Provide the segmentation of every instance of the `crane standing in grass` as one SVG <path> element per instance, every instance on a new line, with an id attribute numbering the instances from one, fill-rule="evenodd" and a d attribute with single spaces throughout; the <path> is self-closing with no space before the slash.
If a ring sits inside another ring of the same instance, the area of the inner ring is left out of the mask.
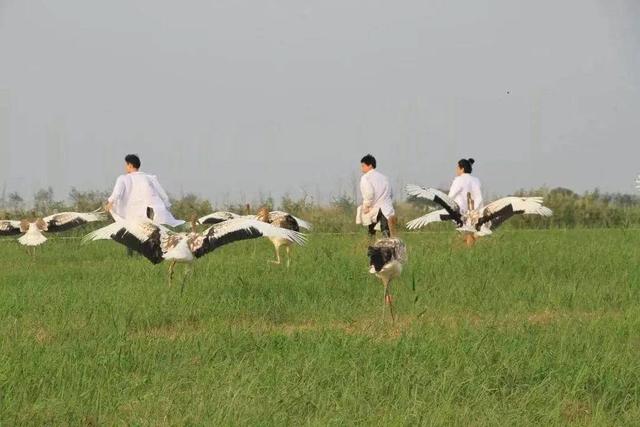
<path id="1" fill-rule="evenodd" d="M 370 268 L 370 273 L 376 275 L 382 282 L 384 289 L 384 297 L 382 319 L 384 320 L 387 305 L 389 307 L 392 320 L 395 320 L 392 297 L 390 290 L 390 284 L 392 280 L 400 276 L 402 272 L 403 266 L 407 261 L 407 254 L 406 247 L 403 241 L 397 238 L 384 238 L 377 241 L 368 248 L 368 252 Z"/>
<path id="2" fill-rule="evenodd" d="M 243 218 L 254 219 L 271 225 L 280 228 L 298 232 L 302 229 L 310 230 L 312 228 L 311 224 L 301 219 L 286 212 L 280 211 L 269 211 L 265 206 L 259 210 L 257 215 L 240 215 L 232 212 L 220 211 L 201 217 L 198 221 L 203 224 L 216 224 L 239 218 Z M 291 246 L 295 243 L 288 239 L 278 236 L 272 236 L 268 238 L 273 243 L 276 255 L 276 259 L 268 262 L 276 264 L 281 264 L 280 248 L 284 246 L 286 250 L 286 265 L 289 269 L 291 261 Z"/>
<path id="3" fill-rule="evenodd" d="M 301 228 L 311 229 L 311 225 L 308 223 L 285 212 L 279 211 L 270 211 L 266 208 L 262 208 L 258 213 L 257 218 L 258 220 L 269 224 L 279 228 L 299 232 Z M 280 248 L 284 245 L 286 252 L 286 267 L 289 268 L 291 261 L 291 248 L 293 241 L 278 236 L 268 237 L 274 246 L 276 258 L 272 263 L 279 265 L 281 263 Z"/>

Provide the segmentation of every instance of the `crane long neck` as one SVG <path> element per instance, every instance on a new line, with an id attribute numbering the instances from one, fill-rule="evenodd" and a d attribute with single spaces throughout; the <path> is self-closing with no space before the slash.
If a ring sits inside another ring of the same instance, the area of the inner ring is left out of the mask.
<path id="1" fill-rule="evenodd" d="M 468 210 L 472 211 L 475 209 L 474 205 L 474 201 L 472 197 L 470 192 L 468 192 L 467 195 Z"/>

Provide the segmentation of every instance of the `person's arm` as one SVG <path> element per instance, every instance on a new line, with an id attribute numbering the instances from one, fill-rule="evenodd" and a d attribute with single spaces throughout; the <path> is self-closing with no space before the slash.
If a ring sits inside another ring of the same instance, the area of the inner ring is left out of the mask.
<path id="1" fill-rule="evenodd" d="M 107 200 L 105 208 L 107 211 L 111 211 L 113 205 L 122 200 L 125 192 L 124 176 L 119 176 L 116 181 L 112 193 Z"/>
<path id="2" fill-rule="evenodd" d="M 165 190 L 163 189 L 155 175 L 150 175 L 149 177 L 153 187 L 167 208 L 171 206 L 170 200 Z"/>
<path id="3" fill-rule="evenodd" d="M 362 176 L 360 184 L 360 189 L 362 194 L 363 204 L 362 202 L 363 209 L 363 213 L 367 214 L 373 206 L 375 191 L 373 186 L 365 176 Z"/>

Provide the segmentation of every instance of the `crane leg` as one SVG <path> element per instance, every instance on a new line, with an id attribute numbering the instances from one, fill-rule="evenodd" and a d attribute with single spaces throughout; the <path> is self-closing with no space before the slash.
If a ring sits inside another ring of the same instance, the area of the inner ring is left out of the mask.
<path id="1" fill-rule="evenodd" d="M 275 248 L 276 260 L 272 260 L 268 262 L 272 262 L 271 263 L 279 265 L 281 262 L 280 251 L 280 247 L 274 245 Z"/>
<path id="2" fill-rule="evenodd" d="M 465 240 L 467 247 L 473 247 L 475 243 L 476 239 L 474 235 L 470 233 L 465 235 Z"/>
<path id="3" fill-rule="evenodd" d="M 176 261 L 172 261 L 169 267 L 168 274 L 168 279 L 170 288 L 171 287 L 174 273 L 174 269 L 176 264 Z"/>
<path id="4" fill-rule="evenodd" d="M 287 257 L 286 264 L 287 270 L 290 266 L 291 262 L 291 248 L 288 244 L 286 247 L 286 255 Z"/>
<path id="5" fill-rule="evenodd" d="M 183 294 L 184 290 L 185 283 L 188 276 L 192 275 L 193 271 L 193 266 L 190 262 L 189 264 L 185 269 L 183 277 L 181 284 L 181 295 Z"/>
<path id="6" fill-rule="evenodd" d="M 384 292 L 383 315 L 383 323 L 385 317 L 386 307 L 388 304 L 390 312 L 392 320 L 392 322 L 395 322 L 395 315 L 393 306 L 392 297 L 390 291 L 390 280 L 384 280 L 383 282 L 384 288 Z"/>
<path id="7" fill-rule="evenodd" d="M 387 285 L 387 291 L 386 302 L 389 306 L 392 322 L 395 322 L 395 315 L 392 296 L 390 292 L 390 281 Z"/>

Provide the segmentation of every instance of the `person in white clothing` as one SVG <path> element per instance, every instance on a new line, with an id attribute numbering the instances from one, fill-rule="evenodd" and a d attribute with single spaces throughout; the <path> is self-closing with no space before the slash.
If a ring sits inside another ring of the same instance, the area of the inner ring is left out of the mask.
<path id="1" fill-rule="evenodd" d="M 476 210 L 483 207 L 483 200 L 480 180 L 471 174 L 475 160 L 471 158 L 467 159 L 462 159 L 458 161 L 456 169 L 456 175 L 450 188 L 449 197 L 455 201 L 460 208 L 460 212 L 464 215 L 470 210 Z M 465 239 L 468 246 L 472 246 L 475 242 L 475 236 L 471 233 L 465 234 Z M 470 202 L 473 206 L 468 206 Z"/>
<path id="2" fill-rule="evenodd" d="M 375 158 L 370 154 L 368 154 L 361 159 L 361 170 L 363 174 L 360 183 L 360 188 L 362 195 L 362 199 L 361 214 L 367 218 L 362 222 L 369 225 L 369 234 L 375 237 L 376 227 L 378 224 L 384 237 L 393 237 L 396 232 L 396 218 L 392 200 L 393 196 L 392 190 L 388 178 L 376 170 L 377 163 Z"/>
<path id="3" fill-rule="evenodd" d="M 113 191 L 107 202 L 106 209 L 115 213 L 124 219 L 145 218 L 151 219 L 156 224 L 175 226 L 183 225 L 184 221 L 175 219 L 169 210 L 170 202 L 167 194 L 160 184 L 156 176 L 147 174 L 139 170 L 141 162 L 138 156 L 134 154 L 130 154 L 125 157 L 125 168 L 126 174 L 119 176 L 116 181 Z"/>

